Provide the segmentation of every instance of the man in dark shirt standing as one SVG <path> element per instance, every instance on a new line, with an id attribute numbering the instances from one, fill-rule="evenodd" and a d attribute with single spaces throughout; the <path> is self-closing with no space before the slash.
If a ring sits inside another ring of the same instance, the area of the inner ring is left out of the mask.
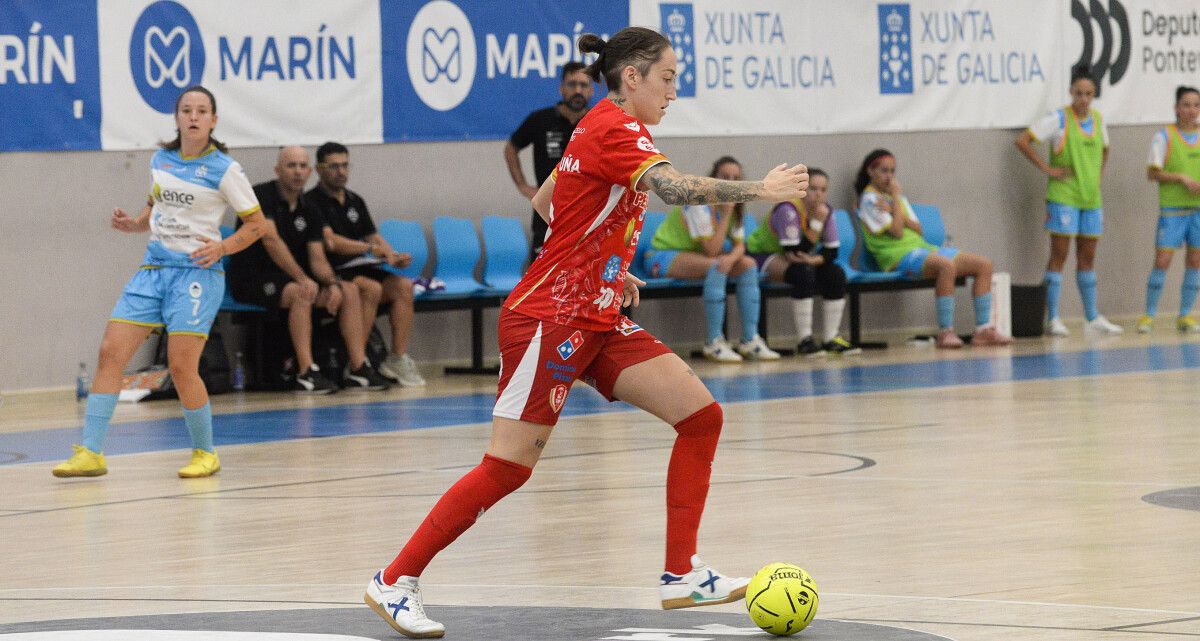
<path id="1" fill-rule="evenodd" d="M 262 241 L 229 258 L 230 288 L 235 300 L 268 308 L 288 310 L 288 327 L 296 358 L 297 374 L 293 384 L 294 390 L 301 393 L 324 394 L 335 392 L 338 386 L 315 365 L 312 352 L 313 308 L 322 308 L 339 317 L 339 327 L 347 343 L 349 360 L 361 367 L 365 361 L 364 349 L 361 335 L 361 302 L 356 288 L 344 286 L 336 277 L 323 249 L 323 222 L 318 212 L 307 206 L 301 194 L 312 170 L 307 151 L 292 145 L 280 150 L 275 170 L 278 179 L 255 185 L 254 190 L 266 218 L 271 221 Z M 376 375 L 369 383 L 361 386 L 370 389 L 384 389 L 388 386 Z"/>
<path id="2" fill-rule="evenodd" d="M 407 350 L 413 319 L 413 281 L 382 269 L 384 263 L 401 269 L 411 262 L 411 255 L 395 251 L 377 231 L 364 200 L 346 187 L 350 173 L 349 150 L 338 142 L 326 142 L 317 149 L 318 185 L 305 194 L 309 203 L 320 212 L 325 221 L 324 240 L 332 263 L 339 276 L 355 284 L 361 296 L 364 346 L 374 324 L 379 304 L 387 304 L 392 332 L 391 351 L 384 362 L 377 364 L 380 373 L 405 387 L 425 385 L 425 381 Z"/>
<path id="3" fill-rule="evenodd" d="M 561 158 L 577 123 L 587 113 L 594 90 L 593 80 L 584 72 L 585 65 L 578 62 L 568 62 L 562 67 L 560 89 L 562 100 L 554 106 L 532 112 L 511 136 L 505 146 L 504 153 L 508 168 L 513 181 L 523 196 L 531 200 L 540 186 L 549 176 Z M 544 241 L 548 225 L 534 210 L 531 220 L 531 259 L 536 257 Z M 518 152 L 531 144 L 533 145 L 533 155 L 536 184 L 528 184 L 518 157 Z"/>

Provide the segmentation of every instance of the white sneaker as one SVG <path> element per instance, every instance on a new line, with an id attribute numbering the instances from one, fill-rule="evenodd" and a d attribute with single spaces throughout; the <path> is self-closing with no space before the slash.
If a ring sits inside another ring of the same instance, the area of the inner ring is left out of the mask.
<path id="1" fill-rule="evenodd" d="M 1070 336 L 1070 332 L 1063 322 L 1058 317 L 1054 317 L 1049 320 L 1047 327 L 1048 332 L 1051 336 L 1062 337 Z"/>
<path id="2" fill-rule="evenodd" d="M 1085 333 L 1096 335 L 1116 335 L 1123 334 L 1124 330 L 1123 328 L 1109 321 L 1100 314 L 1097 317 L 1085 323 Z"/>
<path id="3" fill-rule="evenodd" d="M 724 363 L 735 363 L 743 361 L 743 357 L 737 353 L 723 337 L 718 337 L 704 346 L 702 351 L 705 358 L 709 360 Z"/>
<path id="4" fill-rule="evenodd" d="M 690 558 L 693 570 L 681 576 L 666 572 L 660 578 L 660 591 L 663 609 L 674 609 L 727 603 L 744 598 L 750 578 L 733 578 L 724 576 L 702 562 L 697 554 Z"/>
<path id="5" fill-rule="evenodd" d="M 771 350 L 762 337 L 756 334 L 751 341 L 741 341 L 737 347 L 737 352 L 745 358 L 751 360 L 779 360 L 781 357 L 779 353 Z"/>
<path id="6" fill-rule="evenodd" d="M 401 576 L 393 586 L 384 584 L 381 570 L 374 577 L 368 587 L 363 600 L 396 631 L 410 638 L 440 638 L 444 636 L 445 628 L 443 624 L 431 620 L 425 614 L 420 596 L 417 577 Z"/>
<path id="7" fill-rule="evenodd" d="M 381 374 L 405 387 L 424 386 L 427 382 L 420 374 L 415 361 L 406 353 L 402 355 L 389 354 L 386 360 L 380 364 L 379 370 Z"/>

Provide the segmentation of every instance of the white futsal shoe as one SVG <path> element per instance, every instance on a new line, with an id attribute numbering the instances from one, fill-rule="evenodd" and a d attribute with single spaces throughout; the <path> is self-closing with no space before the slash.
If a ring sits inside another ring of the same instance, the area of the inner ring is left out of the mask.
<path id="1" fill-rule="evenodd" d="M 1047 331 L 1051 336 L 1060 337 L 1065 337 L 1070 335 L 1070 331 L 1062 321 L 1057 316 L 1049 320 L 1047 324 Z"/>
<path id="2" fill-rule="evenodd" d="M 1085 324 L 1085 333 L 1095 336 L 1104 335 L 1118 335 L 1123 334 L 1124 329 L 1120 326 L 1108 321 L 1103 315 L 1099 315 Z"/>
<path id="3" fill-rule="evenodd" d="M 780 360 L 781 357 L 779 353 L 772 350 L 761 336 L 756 334 L 750 341 L 741 341 L 736 348 L 737 351 L 743 358 L 751 360 Z"/>
<path id="4" fill-rule="evenodd" d="M 740 578 L 726 577 L 701 561 L 697 554 L 690 558 L 693 570 L 681 576 L 666 572 L 660 578 L 660 591 L 663 609 L 674 609 L 728 603 L 744 598 L 750 578 Z"/>
<path id="5" fill-rule="evenodd" d="M 410 638 L 440 638 L 444 636 L 445 625 L 427 618 L 421 600 L 417 577 L 401 576 L 394 585 L 388 585 L 383 582 L 382 569 L 374 577 L 368 587 L 363 600 L 396 631 Z"/>

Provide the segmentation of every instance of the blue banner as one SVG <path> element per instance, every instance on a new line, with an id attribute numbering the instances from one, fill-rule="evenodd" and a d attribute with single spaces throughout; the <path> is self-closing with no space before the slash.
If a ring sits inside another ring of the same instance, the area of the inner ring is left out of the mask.
<path id="1" fill-rule="evenodd" d="M 101 110 L 96 0 L 4 0 L 0 16 L 0 151 L 71 150 L 99 149 L 100 145 Z"/>
<path id="2" fill-rule="evenodd" d="M 380 7 L 383 48 L 383 78 L 384 138 L 387 142 L 422 140 L 505 139 L 531 111 L 552 105 L 562 98 L 558 92 L 560 70 L 566 62 L 583 59 L 576 46 L 579 36 L 589 32 L 608 37 L 629 24 L 629 1 L 583 0 L 562 3 L 528 0 L 499 3 L 434 0 L 425 3 L 383 0 Z M 605 95 L 602 85 L 598 87 L 596 100 Z"/>

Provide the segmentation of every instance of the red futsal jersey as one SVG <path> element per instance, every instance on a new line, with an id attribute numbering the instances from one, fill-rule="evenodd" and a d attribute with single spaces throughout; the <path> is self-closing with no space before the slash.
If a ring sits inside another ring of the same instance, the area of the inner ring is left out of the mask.
<path id="1" fill-rule="evenodd" d="M 562 157 L 551 177 L 555 182 L 550 212 L 549 230 L 542 251 L 505 302 L 507 308 L 527 316 L 575 328 L 599 331 L 612 329 L 618 322 L 624 281 L 640 235 L 648 194 L 636 190 L 643 173 L 656 164 L 670 162 L 655 146 L 650 133 L 642 123 L 605 98 L 583 117 L 574 131 Z"/>

